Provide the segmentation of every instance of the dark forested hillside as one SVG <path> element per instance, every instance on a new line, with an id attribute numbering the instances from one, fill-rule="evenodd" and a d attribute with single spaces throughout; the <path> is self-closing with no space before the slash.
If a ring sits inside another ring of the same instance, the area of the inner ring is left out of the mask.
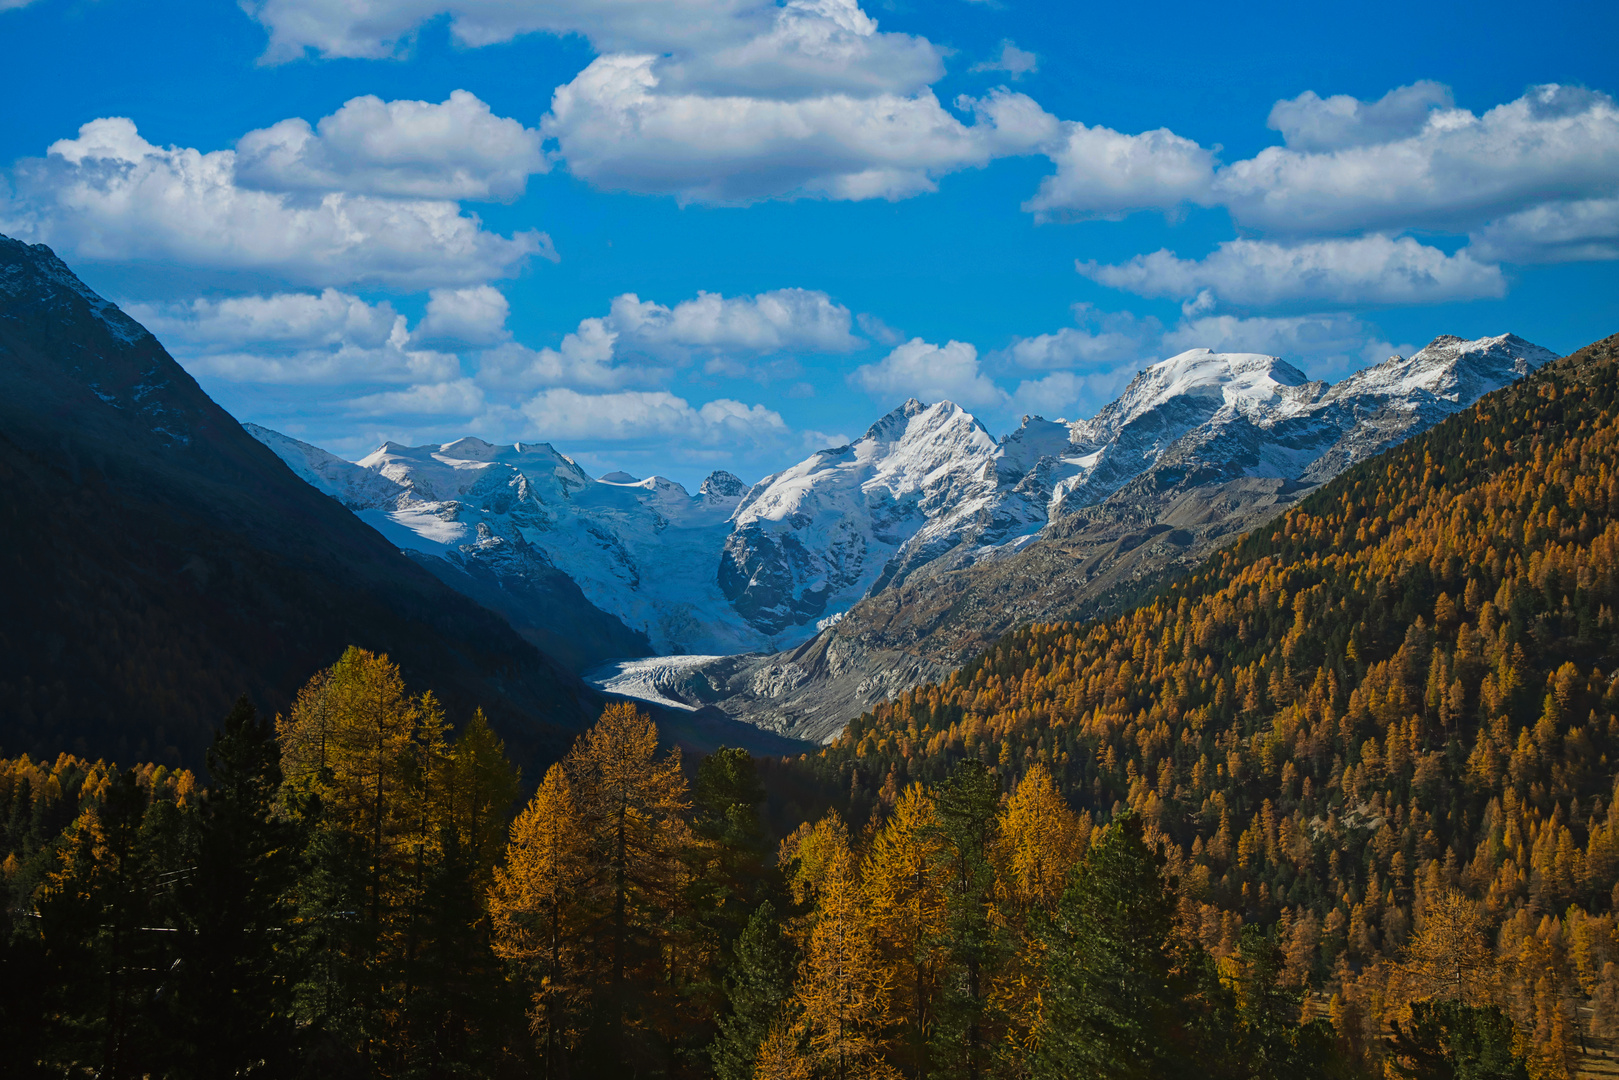
<path id="1" fill-rule="evenodd" d="M 59 751 L 196 764 L 213 725 L 243 691 L 272 711 L 284 709 L 306 676 L 355 644 L 392 654 L 413 685 L 432 685 L 459 712 L 483 705 L 519 755 L 553 758 L 567 745 L 560 731 L 587 719 L 586 690 L 493 614 L 437 581 L 335 502 L 306 485 L 214 403 L 145 330 L 85 287 L 47 248 L 0 240 L 0 748 L 54 757 Z"/>
<path id="2" fill-rule="evenodd" d="M 1100 822 L 1130 806 L 1168 846 L 1185 916 L 1207 948 L 1231 955 L 1245 923 L 1268 927 L 1285 954 L 1287 982 L 1334 995 L 1334 1014 L 1347 1038 L 1369 1040 L 1417 995 L 1406 947 L 1443 897 L 1459 894 L 1494 940 L 1494 956 L 1465 971 L 1469 995 L 1499 999 L 1532 1049 L 1535 1075 L 1564 1076 L 1584 1038 L 1613 1035 L 1619 1009 L 1615 898 L 1619 893 L 1619 625 L 1619 337 L 1611 337 L 1558 362 L 1430 431 L 1351 470 L 1134 611 L 1107 622 L 1037 626 L 1013 633 L 943 683 L 919 688 L 862 717 L 806 767 L 851 796 L 856 815 L 887 810 L 910 781 L 939 782 L 964 757 L 992 766 L 1007 789 L 1036 764 L 1050 769 L 1073 806 Z"/>

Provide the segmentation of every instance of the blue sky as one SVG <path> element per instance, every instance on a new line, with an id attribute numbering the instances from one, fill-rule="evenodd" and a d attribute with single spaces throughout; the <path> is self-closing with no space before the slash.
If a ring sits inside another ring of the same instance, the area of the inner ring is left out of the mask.
<path id="1" fill-rule="evenodd" d="M 1106 401 L 1142 366 L 1188 347 L 1272 352 L 1325 379 L 1444 334 L 1514 332 L 1563 353 L 1619 329 L 1619 11 L 1614 4 L 1106 5 L 938 0 L 927 5 L 836 0 L 261 0 L 244 4 L 117 0 L 1 0 L 0 232 L 51 245 L 92 284 L 140 317 L 231 412 L 356 458 L 385 438 L 414 443 L 462 436 L 549 441 L 594 469 L 663 473 L 690 485 L 718 466 L 753 480 L 862 429 L 907 396 L 957 399 L 1000 435 L 1029 411 L 1077 419 Z"/>

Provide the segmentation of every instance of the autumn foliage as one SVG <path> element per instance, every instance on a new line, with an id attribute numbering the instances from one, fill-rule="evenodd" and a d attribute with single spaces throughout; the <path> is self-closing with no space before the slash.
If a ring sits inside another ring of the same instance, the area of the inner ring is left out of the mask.
<path id="1" fill-rule="evenodd" d="M 912 690 L 859 719 L 809 767 L 833 790 L 854 788 L 853 814 L 893 813 L 883 792 L 942 778 L 963 758 L 994 768 L 1008 785 L 1048 769 L 1069 805 L 1101 822 L 1129 807 L 1166 846 L 1183 925 L 1215 957 L 1237 955 L 1245 927 L 1260 927 L 1281 950 L 1283 979 L 1328 1003 L 1346 1042 L 1378 1060 L 1391 1024 L 1407 1022 L 1412 1004 L 1437 993 L 1506 1010 L 1536 1077 L 1567 1077 L 1584 1040 L 1614 1036 L 1619 975 L 1614 899 L 1619 882 L 1619 687 L 1619 423 L 1619 372 L 1611 342 L 1557 363 L 1423 435 L 1354 468 L 1133 611 L 1106 622 L 1037 626 L 1015 632 L 945 682 Z M 1447 933 L 1451 968 L 1424 950 L 1438 925 L 1472 927 Z"/>

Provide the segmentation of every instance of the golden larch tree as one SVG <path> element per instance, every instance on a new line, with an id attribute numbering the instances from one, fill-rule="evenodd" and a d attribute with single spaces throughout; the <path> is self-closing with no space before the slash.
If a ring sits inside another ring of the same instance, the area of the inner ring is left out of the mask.
<path id="1" fill-rule="evenodd" d="M 552 765 L 526 808 L 511 826 L 505 865 L 495 868 L 489 898 L 493 946 L 498 956 L 519 963 L 528 977 L 533 1005 L 531 1020 L 549 1076 L 554 1073 L 576 1039 L 575 1018 L 589 996 L 588 965 L 578 953 L 586 915 L 580 894 L 589 877 L 582 821 L 566 771 L 559 765 Z"/>
<path id="2" fill-rule="evenodd" d="M 684 816 L 690 802 L 677 748 L 660 757 L 656 724 L 631 703 L 610 703 L 594 726 L 578 738 L 563 764 L 574 794 L 589 872 L 581 892 L 597 916 L 591 931 L 595 955 L 604 967 L 600 980 L 608 1045 L 616 1045 L 627 1021 L 652 1015 L 659 988 L 667 989 L 672 980 L 665 954 L 682 882 L 681 852 L 690 837 Z M 630 982 L 638 986 L 639 1008 L 629 1009 Z"/>
<path id="3" fill-rule="evenodd" d="M 892 995 L 889 1011 L 901 1029 L 899 1057 L 910 1061 L 919 1073 L 925 1071 L 925 1057 L 938 981 L 948 956 L 942 944 L 946 928 L 945 871 L 942 844 L 932 802 L 920 784 L 912 784 L 898 799 L 884 826 L 872 838 L 862 870 L 872 926 Z"/>
<path id="4" fill-rule="evenodd" d="M 1047 767 L 1037 762 L 1025 773 L 1014 792 L 1005 801 L 999 834 L 1004 883 L 1012 901 L 1025 908 L 1053 909 L 1067 885 L 1070 872 L 1083 853 L 1079 822 L 1058 790 Z"/>
<path id="5" fill-rule="evenodd" d="M 857 1077 L 898 1077 L 881 1053 L 880 1035 L 889 1021 L 888 1005 L 892 989 L 887 970 L 878 951 L 872 924 L 869 898 L 860 877 L 858 860 L 847 844 L 847 832 L 838 821 L 831 828 L 812 830 L 803 838 L 814 861 L 817 897 L 793 999 L 799 1017 L 797 1028 L 812 1074 L 842 1080 Z"/>

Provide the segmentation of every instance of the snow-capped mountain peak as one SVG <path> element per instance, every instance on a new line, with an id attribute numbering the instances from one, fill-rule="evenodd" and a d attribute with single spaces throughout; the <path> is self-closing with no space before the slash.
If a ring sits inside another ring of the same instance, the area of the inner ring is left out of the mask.
<path id="1" fill-rule="evenodd" d="M 930 406 L 913 397 L 880 418 L 870 426 L 863 436 L 861 441 L 889 441 L 903 436 L 908 427 L 908 421 L 913 417 L 928 410 Z"/>
<path id="2" fill-rule="evenodd" d="M 1311 384 L 1305 375 L 1293 366 L 1273 356 L 1249 353 L 1218 353 L 1206 348 L 1192 349 L 1151 365 L 1136 376 L 1117 400 L 1106 407 L 1093 419 L 1072 425 L 1075 445 L 1110 441 L 1125 428 L 1149 414 L 1169 406 L 1180 406 L 1187 417 L 1212 413 L 1227 406 L 1248 416 L 1259 417 L 1300 397 L 1298 391 Z"/>
<path id="3" fill-rule="evenodd" d="M 1328 400 L 1341 400 L 1366 395 L 1403 400 L 1411 407 L 1428 396 L 1453 402 L 1474 400 L 1484 392 L 1506 385 L 1558 357 L 1554 353 L 1511 334 L 1472 340 L 1442 334 L 1409 358 L 1393 355 L 1383 362 L 1350 375 L 1327 393 Z"/>

